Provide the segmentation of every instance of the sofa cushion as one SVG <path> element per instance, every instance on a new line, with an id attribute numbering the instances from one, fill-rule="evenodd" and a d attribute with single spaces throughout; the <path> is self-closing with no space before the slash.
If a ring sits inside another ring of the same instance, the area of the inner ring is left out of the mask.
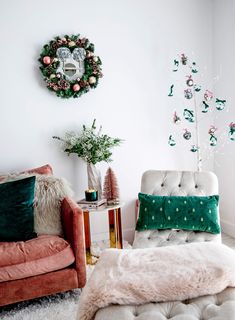
<path id="1" fill-rule="evenodd" d="M 218 195 L 208 196 L 158 196 L 140 193 L 139 194 L 139 199 L 140 203 L 139 216 L 136 227 L 137 231 L 160 229 L 179 229 L 208 232 L 216 234 L 220 234 L 220 229 L 218 211 L 218 201 L 219 197 Z"/>
<path id="2" fill-rule="evenodd" d="M 34 225 L 33 206 L 34 198 L 35 176 L 31 176 L 24 179 L 21 179 L 14 181 L 2 183 L 0 185 L 0 241 L 22 241 L 30 239 L 35 236 L 34 229 Z"/>
<path id="3" fill-rule="evenodd" d="M 25 242 L 0 242 L 0 282 L 26 278 L 27 277 L 38 275 L 57 270 L 62 269 L 72 264 L 75 260 L 74 255 L 69 243 L 62 238 L 58 236 L 43 235 Z"/>

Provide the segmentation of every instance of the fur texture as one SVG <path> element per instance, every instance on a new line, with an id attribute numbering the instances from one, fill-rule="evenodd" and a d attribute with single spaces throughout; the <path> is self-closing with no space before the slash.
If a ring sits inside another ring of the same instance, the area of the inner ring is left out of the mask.
<path id="1" fill-rule="evenodd" d="M 132 304 L 137 305 L 152 302 L 161 302 L 179 300 L 184 300 L 210 294 L 215 294 L 230 286 L 235 287 L 235 251 L 222 244 L 210 243 L 193 243 L 186 245 L 156 248 L 128 250 L 109 249 L 102 254 L 80 298 L 79 313 L 76 320 L 92 320 L 99 309 L 114 304 L 124 305 Z"/>
<path id="2" fill-rule="evenodd" d="M 61 201 L 66 197 L 72 197 L 73 193 L 67 181 L 63 178 L 58 178 L 51 175 L 45 175 L 29 173 L 25 173 L 23 174 L 12 174 L 5 176 L 3 180 L 2 179 L 0 183 L 1 183 L 18 179 L 23 179 L 23 178 L 35 175 L 36 177 L 35 189 L 34 212 L 34 229 L 38 236 L 39 235 L 45 234 L 52 235 L 63 235 L 60 213 Z"/>
<path id="3" fill-rule="evenodd" d="M 73 193 L 68 184 L 66 180 L 62 178 L 57 178 L 53 176 L 48 175 L 36 175 L 35 196 L 34 226 L 35 232 L 39 235 L 43 234 L 58 235 L 62 235 L 63 233 L 60 214 L 61 201 L 66 197 L 71 197 Z"/>

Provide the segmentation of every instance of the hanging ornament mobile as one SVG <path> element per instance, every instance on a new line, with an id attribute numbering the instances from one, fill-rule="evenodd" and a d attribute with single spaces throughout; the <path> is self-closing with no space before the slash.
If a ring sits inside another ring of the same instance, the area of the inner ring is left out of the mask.
<path id="1" fill-rule="evenodd" d="M 224 109 L 226 104 L 226 100 L 223 100 L 216 98 L 216 109 L 220 111 Z"/>
<path id="2" fill-rule="evenodd" d="M 101 67 L 102 62 L 100 58 L 94 54 L 94 45 L 86 38 L 80 38 L 80 35 L 66 35 L 62 37 L 57 36 L 47 44 L 44 45 L 39 58 L 40 65 L 40 69 L 49 90 L 55 93 L 58 97 L 65 98 L 76 98 L 89 91 L 89 90 L 97 87 L 99 80 L 102 76 Z"/>
<path id="3" fill-rule="evenodd" d="M 197 73 L 198 71 L 196 67 L 196 63 L 194 62 L 193 61 L 191 69 L 192 73 Z"/>
<path id="4" fill-rule="evenodd" d="M 187 57 L 183 52 L 181 55 L 181 61 L 182 65 L 187 65 L 188 58 Z"/>
<path id="5" fill-rule="evenodd" d="M 215 135 L 216 130 L 217 132 L 217 128 L 213 125 L 212 124 L 208 132 L 210 136 L 210 146 L 216 146 L 217 144 L 217 137 Z"/>
<path id="6" fill-rule="evenodd" d="M 192 123 L 192 121 L 193 123 L 195 119 L 194 115 L 194 111 L 193 110 L 185 109 L 184 110 L 183 115 L 185 119 L 186 120 L 187 120 Z"/>
<path id="7" fill-rule="evenodd" d="M 201 90 L 201 86 L 196 84 L 195 86 L 194 84 L 194 91 L 196 92 L 200 92 Z"/>
<path id="8" fill-rule="evenodd" d="M 235 123 L 231 122 L 229 126 L 229 137 L 231 141 L 235 141 Z"/>
<path id="9" fill-rule="evenodd" d="M 199 151 L 199 147 L 195 145 L 192 145 L 190 151 L 194 153 Z"/>
<path id="10" fill-rule="evenodd" d="M 192 76 L 191 75 L 187 76 L 188 79 L 186 81 L 187 86 L 192 87 L 194 82 L 193 81 Z"/>
<path id="11" fill-rule="evenodd" d="M 189 100 L 190 99 L 193 97 L 193 94 L 191 89 L 186 89 L 185 91 L 184 89 L 184 94 L 185 98 Z"/>
<path id="12" fill-rule="evenodd" d="M 211 91 L 207 90 L 206 90 L 204 94 L 204 99 L 207 101 L 209 101 L 213 99 L 213 93 Z"/>
<path id="13" fill-rule="evenodd" d="M 168 140 L 168 144 L 171 146 L 175 146 L 176 144 L 175 140 L 173 139 L 172 135 L 170 135 Z"/>
<path id="14" fill-rule="evenodd" d="M 171 97 L 173 96 L 173 93 L 174 85 L 173 83 L 170 87 L 169 93 L 168 96 Z"/>
<path id="15" fill-rule="evenodd" d="M 181 122 L 181 118 L 177 115 L 176 110 L 173 115 L 173 123 L 175 124 L 179 124 Z"/>
<path id="16" fill-rule="evenodd" d="M 207 104 L 203 99 L 202 104 L 202 108 L 203 106 L 202 113 L 207 113 L 209 109 L 209 104 Z"/>
<path id="17" fill-rule="evenodd" d="M 221 142 L 221 138 L 218 138 L 217 131 L 218 130 L 215 126 L 211 125 L 208 131 L 205 131 L 205 134 L 209 134 L 209 138 L 207 143 L 203 142 L 201 146 L 200 139 L 199 130 L 201 131 L 200 123 L 206 115 L 216 110 L 223 111 L 226 106 L 226 100 L 224 99 L 215 98 L 213 92 L 208 89 L 202 92 L 202 86 L 196 82 L 197 80 L 198 67 L 195 61 L 192 61 L 183 53 L 178 56 L 180 58 L 174 60 L 174 65 L 173 72 L 180 71 L 179 76 L 184 75 L 182 76 L 187 78 L 183 80 L 187 87 L 183 92 L 184 101 L 183 104 L 183 115 L 181 120 L 178 114 L 181 114 L 181 111 L 174 111 L 173 116 L 173 124 L 179 124 L 180 131 L 181 129 L 180 125 L 187 121 L 187 126 L 192 126 L 186 129 L 183 129 L 183 133 L 181 133 L 181 137 L 186 140 L 185 142 L 193 140 L 195 143 L 189 146 L 189 150 L 194 153 L 196 153 L 197 159 L 197 168 L 199 172 L 201 170 L 202 160 L 201 153 L 205 151 L 206 155 L 210 154 L 207 148 L 212 148 L 217 146 L 218 142 Z M 235 122 L 230 122 L 228 134 L 231 141 L 235 141 Z M 169 97 L 177 97 L 178 90 L 175 88 L 173 83 L 170 88 Z M 168 144 L 175 147 L 176 143 L 172 133 L 168 139 Z M 177 146 L 177 147 L 181 145 L 177 140 Z M 180 104 L 182 100 L 180 96 Z M 213 103 L 216 106 L 213 108 Z M 220 136 L 225 137 L 225 134 Z M 172 93 L 174 88 L 174 94 Z"/>
<path id="18" fill-rule="evenodd" d="M 191 132 L 186 129 L 184 129 L 183 139 L 184 138 L 186 140 L 190 140 L 192 135 Z"/>
<path id="19" fill-rule="evenodd" d="M 175 59 L 174 58 L 174 63 L 173 72 L 177 72 L 178 70 L 179 65 L 179 61 Z"/>

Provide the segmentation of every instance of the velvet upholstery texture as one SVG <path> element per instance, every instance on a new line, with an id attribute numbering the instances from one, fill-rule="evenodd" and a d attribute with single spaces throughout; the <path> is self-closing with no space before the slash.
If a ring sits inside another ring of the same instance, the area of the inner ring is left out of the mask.
<path id="1" fill-rule="evenodd" d="M 216 234 L 220 234 L 220 226 L 218 220 L 218 202 L 219 196 L 216 195 L 212 196 L 169 196 L 158 196 L 140 193 L 139 192 L 140 210 L 136 228 L 138 231 L 158 229 L 180 229 L 209 232 Z"/>
<path id="2" fill-rule="evenodd" d="M 84 232 L 83 213 L 76 203 L 69 198 L 65 198 L 61 203 L 61 213 L 62 225 L 64 232 L 64 238 L 71 246 L 75 260 L 72 264 L 67 267 L 57 271 L 48 272 L 43 274 L 29 277 L 23 279 L 1 282 L 0 285 L 0 306 L 44 296 L 77 288 L 81 288 L 84 287 L 86 280 L 86 270 L 85 249 Z M 32 173 L 52 174 L 52 168 L 48 165 L 46 165 L 46 170 L 47 172 L 41 171 L 42 167 L 26 171 Z M 36 172 L 39 168 L 40 172 Z M 47 171 L 48 168 L 51 172 Z M 4 243 L 0 243 L 1 246 Z"/>
<path id="3" fill-rule="evenodd" d="M 53 170 L 51 166 L 48 164 L 45 165 L 40 167 L 39 167 L 27 170 L 22 172 L 23 173 L 31 173 L 42 174 L 46 175 L 47 174 L 51 174 L 51 175 L 53 174 Z"/>
<path id="4" fill-rule="evenodd" d="M 62 238 L 58 236 L 45 235 L 23 242 L 10 242 L 0 243 L 0 282 L 21 279 L 62 269 L 71 265 L 75 259 L 73 252 L 69 243 Z"/>
<path id="5" fill-rule="evenodd" d="M 35 237 L 34 229 L 34 225 L 33 206 L 34 198 L 35 176 L 27 178 L 8 182 L 0 184 L 0 241 L 22 241 L 30 239 Z"/>
<path id="6" fill-rule="evenodd" d="M 15 303 L 21 301 L 33 299 L 39 297 L 57 293 L 70 290 L 75 288 L 79 288 L 77 277 L 77 273 L 75 269 L 71 267 L 52 272 L 47 273 L 40 275 L 18 280 L 4 282 L 0 283 L 0 306 Z"/>
<path id="7" fill-rule="evenodd" d="M 64 230 L 64 237 L 71 245 L 73 249 L 75 256 L 75 269 L 77 270 L 77 274 L 79 287 L 84 287 L 86 282 L 86 262 L 85 251 L 84 232 L 83 211 L 74 201 L 69 198 L 65 198 L 62 203 L 61 208 L 61 213 L 62 223 Z"/>

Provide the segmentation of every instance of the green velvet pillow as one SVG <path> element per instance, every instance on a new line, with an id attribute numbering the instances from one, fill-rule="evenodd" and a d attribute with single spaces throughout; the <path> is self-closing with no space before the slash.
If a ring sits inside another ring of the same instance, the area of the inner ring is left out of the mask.
<path id="1" fill-rule="evenodd" d="M 24 241 L 35 237 L 34 228 L 34 223 L 33 206 L 34 198 L 35 176 L 32 176 L 27 178 L 8 182 L 0 184 L 0 241 Z"/>
<path id="2" fill-rule="evenodd" d="M 140 203 L 139 212 L 139 216 L 136 227 L 136 230 L 141 231 L 151 229 L 180 229 L 209 232 L 216 234 L 220 233 L 220 227 L 218 219 L 218 203 L 219 197 L 218 195 L 208 196 L 157 196 L 139 193 L 139 199 Z"/>

